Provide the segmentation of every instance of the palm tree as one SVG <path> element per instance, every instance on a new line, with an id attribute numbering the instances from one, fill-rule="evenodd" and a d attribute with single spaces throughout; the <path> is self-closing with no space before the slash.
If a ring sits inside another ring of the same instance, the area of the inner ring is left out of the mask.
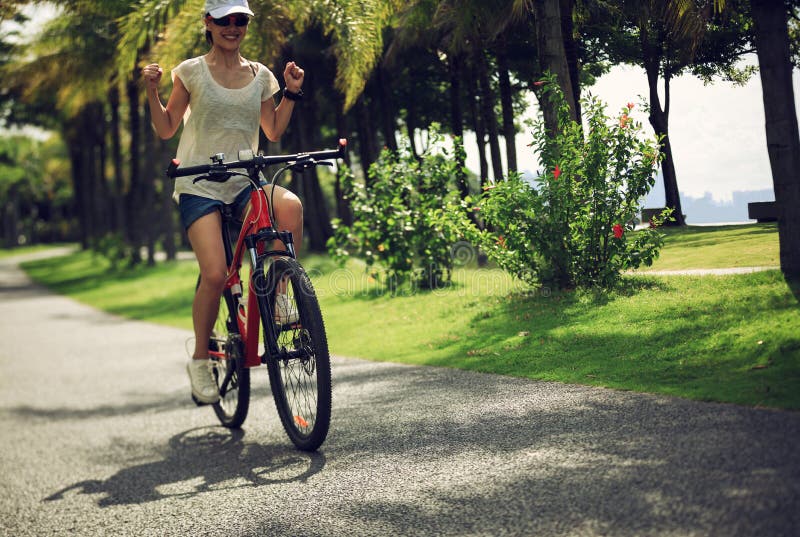
<path id="1" fill-rule="evenodd" d="M 448 0 L 437 2 L 430 0 L 418 0 L 407 7 L 398 21 L 396 35 L 389 53 L 396 55 L 423 47 L 441 55 L 443 67 L 449 71 L 451 131 L 457 136 L 462 136 L 465 116 L 469 119 L 477 138 L 482 180 L 488 178 L 489 161 L 484 157 L 487 141 L 490 150 L 492 171 L 496 180 L 504 176 L 499 139 L 500 130 L 495 111 L 497 100 L 495 82 L 492 73 L 498 71 L 497 83 L 500 90 L 500 102 L 503 114 L 503 132 L 506 136 L 506 155 L 510 168 L 515 170 L 516 150 L 515 145 L 511 87 L 503 33 L 516 19 L 512 16 L 513 0 L 491 3 L 474 0 Z M 466 195 L 465 182 L 460 180 L 461 192 Z"/>
<path id="2" fill-rule="evenodd" d="M 21 87 L 23 99 L 28 101 L 51 102 L 57 124 L 70 151 L 73 181 L 80 223 L 82 243 L 87 246 L 97 238 L 98 230 L 107 229 L 110 224 L 110 213 L 106 200 L 110 197 L 105 176 L 106 147 L 105 114 L 104 100 L 110 79 L 113 54 L 114 20 L 123 4 L 111 2 L 100 4 L 84 2 L 65 2 L 60 15 L 50 21 L 31 43 L 19 45 L 17 61 L 6 67 L 7 83 Z"/>

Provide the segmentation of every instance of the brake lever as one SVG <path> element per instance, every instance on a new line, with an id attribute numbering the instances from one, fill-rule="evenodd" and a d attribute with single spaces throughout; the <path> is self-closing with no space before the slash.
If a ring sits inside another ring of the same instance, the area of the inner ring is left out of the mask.
<path id="1" fill-rule="evenodd" d="M 333 163 L 328 161 L 319 161 L 312 159 L 304 159 L 293 164 L 289 167 L 292 171 L 301 172 L 309 168 L 320 165 L 333 166 Z"/>
<path id="2" fill-rule="evenodd" d="M 232 172 L 227 172 L 213 171 L 208 174 L 196 177 L 193 181 L 193 185 L 202 180 L 208 180 L 214 182 L 223 182 L 227 181 L 230 177 L 234 175 Z"/>

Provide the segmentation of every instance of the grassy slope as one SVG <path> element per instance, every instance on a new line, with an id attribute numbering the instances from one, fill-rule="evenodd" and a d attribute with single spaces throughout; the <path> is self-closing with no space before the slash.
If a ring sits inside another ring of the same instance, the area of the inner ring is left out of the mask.
<path id="1" fill-rule="evenodd" d="M 562 382 L 589 384 L 746 404 L 800 408 L 800 309 L 778 271 L 719 277 L 629 278 L 626 289 L 605 295 L 578 292 L 549 296 L 508 292 L 478 295 L 464 283 L 449 292 L 412 297 L 322 296 L 331 346 L 338 353 L 384 360 L 462 368 Z M 469 279 L 474 273 L 464 272 L 459 279 Z"/>
<path id="2" fill-rule="evenodd" d="M 663 228 L 667 236 L 662 254 L 652 267 L 642 270 L 675 270 L 700 268 L 759 267 L 779 267 L 777 224 L 751 224 L 738 226 L 689 226 L 685 228 Z"/>
<path id="3" fill-rule="evenodd" d="M 547 295 L 525 289 L 499 270 L 459 269 L 450 289 L 393 298 L 382 294 L 356 263 L 339 270 L 324 256 L 304 259 L 316 287 L 326 320 L 332 352 L 380 360 L 463 368 L 512 375 L 754 405 L 800 409 L 800 307 L 778 271 L 743 275 L 690 277 L 629 276 L 620 290 L 606 294 L 579 292 Z M 191 299 L 196 270 L 193 262 L 176 263 L 109 274 L 103 260 L 84 253 L 25 265 L 32 276 L 64 293 L 114 313 L 189 328 Z M 670 230 L 671 237 L 654 269 L 703 268 L 750 265 L 771 265 L 777 257 L 777 239 L 774 226 L 742 226 L 737 228 Z"/>

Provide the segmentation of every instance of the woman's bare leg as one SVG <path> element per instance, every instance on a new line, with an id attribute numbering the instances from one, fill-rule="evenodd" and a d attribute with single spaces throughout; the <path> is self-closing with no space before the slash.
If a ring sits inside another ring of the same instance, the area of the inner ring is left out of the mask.
<path id="1" fill-rule="evenodd" d="M 292 192 L 282 187 L 276 186 L 274 193 L 274 215 L 276 222 L 274 222 L 275 228 L 279 230 L 287 230 L 291 232 L 293 237 L 296 254 L 301 248 L 303 240 L 303 207 L 299 198 Z M 265 188 L 269 197 L 272 188 Z"/>
<path id="2" fill-rule="evenodd" d="M 198 262 L 200 273 L 200 282 L 194 298 L 192 311 L 195 339 L 194 359 L 207 359 L 209 341 L 214 324 L 219 311 L 220 300 L 225 284 L 227 269 L 221 231 L 221 217 L 219 212 L 215 211 L 200 218 L 191 224 L 187 231 L 188 237 Z"/>

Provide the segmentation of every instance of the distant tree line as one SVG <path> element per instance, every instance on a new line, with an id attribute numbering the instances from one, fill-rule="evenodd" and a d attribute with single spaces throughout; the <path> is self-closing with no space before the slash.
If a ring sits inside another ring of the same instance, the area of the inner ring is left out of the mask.
<path id="1" fill-rule="evenodd" d="M 791 83 L 792 68 L 797 62 L 797 0 L 496 0 L 417 0 L 251 1 L 255 13 L 242 53 L 280 71 L 285 60 L 294 59 L 308 72 L 304 91 L 308 95 L 280 144 L 263 144 L 265 152 L 296 151 L 331 146 L 342 136 L 351 140 L 350 168 L 363 176 L 383 148 L 396 149 L 398 134 L 406 134 L 415 153 L 419 137 L 434 122 L 454 137 L 475 132 L 479 165 L 477 186 L 461 176 L 455 183 L 464 197 L 487 180 L 501 180 L 517 168 L 515 138 L 528 95 L 542 96 L 535 83 L 547 72 L 554 73 L 576 119 L 580 116 L 580 92 L 615 64 L 637 64 L 645 70 L 649 86 L 649 121 L 660 139 L 666 202 L 677 225 L 684 225 L 669 134 L 670 80 L 683 73 L 744 83 L 756 69 L 738 67 L 743 54 L 758 53 L 767 119 L 767 134 L 780 221 L 782 267 L 800 274 L 800 149 Z M 161 173 L 175 149 L 174 142 L 163 143 L 152 133 L 138 73 L 144 62 L 157 61 L 167 69 L 207 50 L 200 21 L 204 0 L 66 0 L 56 5 L 57 15 L 34 36 L 17 36 L 5 31 L 0 41 L 0 120 L 6 125 L 35 125 L 61 134 L 70 170 L 71 203 L 37 213 L 74 221 L 74 235 L 86 247 L 115 243 L 135 262 L 151 261 L 158 247 L 173 257 L 181 237 L 171 199 L 172 186 Z M 331 219 L 351 220 L 337 177 L 312 170 L 292 177 L 292 186 L 304 199 L 309 248 L 321 252 L 332 233 Z M 30 209 L 11 186 L 16 180 L 0 176 L 4 233 L 10 237 L 6 222 Z M 24 22 L 23 8 L 35 2 L 11 0 L 0 7 L 0 20 Z M 555 113 L 544 100 L 541 105 L 545 120 L 555 129 Z"/>

